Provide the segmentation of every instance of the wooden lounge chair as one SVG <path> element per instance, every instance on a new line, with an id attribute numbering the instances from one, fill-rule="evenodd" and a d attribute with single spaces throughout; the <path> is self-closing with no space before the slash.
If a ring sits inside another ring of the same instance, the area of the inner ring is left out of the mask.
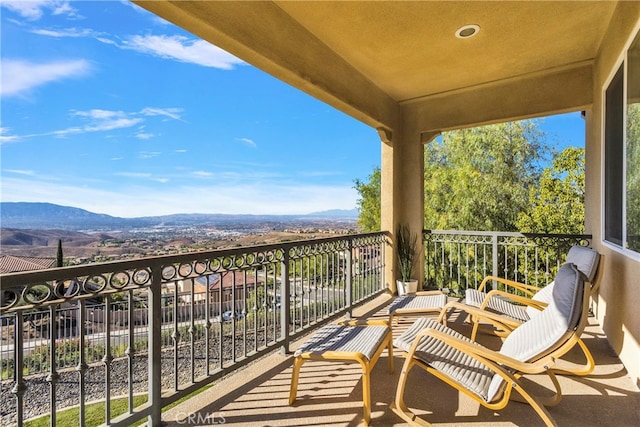
<path id="1" fill-rule="evenodd" d="M 446 305 L 441 314 L 441 318 L 446 326 L 446 315 L 450 310 L 455 309 L 467 312 L 473 325 L 471 339 L 475 342 L 479 326 L 483 320 L 496 328 L 493 333 L 500 336 L 507 336 L 511 331 L 537 314 L 551 301 L 554 285 L 554 281 L 542 288 L 490 276 L 484 279 L 478 290 L 472 289 L 467 290 L 464 302 L 451 302 Z M 599 267 L 601 257 L 598 252 L 590 248 L 579 246 L 573 246 L 568 253 L 567 262 L 575 265 L 588 282 L 589 296 L 593 296 L 598 289 L 601 275 Z M 562 373 L 582 376 L 590 374 L 595 366 L 594 359 L 583 341 L 579 340 L 578 344 L 586 359 L 586 363 L 578 367 L 564 370 L 556 370 L 556 373 Z M 517 295 L 503 290 L 492 290 L 484 293 L 486 286 L 491 280 L 496 280 L 530 295 L 526 296 Z M 470 306 L 481 309 L 471 311 Z"/>
<path id="2" fill-rule="evenodd" d="M 506 337 L 499 352 L 486 348 L 431 318 L 420 318 L 404 333 L 394 340 L 394 346 L 406 352 L 406 358 L 399 381 L 394 402 L 391 406 L 392 410 L 411 425 L 430 425 L 413 413 L 403 401 L 408 376 L 414 366 L 420 367 L 492 410 L 503 409 L 509 402 L 510 398 L 519 398 L 530 405 L 548 426 L 556 425 L 546 407 L 558 404 L 562 397 L 560 386 L 553 370 L 555 359 L 565 354 L 577 344 L 588 318 L 589 289 L 584 282 L 583 276 L 573 264 L 564 264 L 557 274 L 550 302 L 540 313 L 522 324 Z M 550 398 L 542 398 L 529 392 L 520 379 L 525 374 L 548 374 L 556 393 Z"/>

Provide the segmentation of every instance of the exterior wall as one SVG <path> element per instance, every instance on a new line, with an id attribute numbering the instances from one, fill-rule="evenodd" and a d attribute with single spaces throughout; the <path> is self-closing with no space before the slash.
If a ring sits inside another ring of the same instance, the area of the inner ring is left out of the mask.
<path id="1" fill-rule="evenodd" d="M 594 65 L 593 109 L 587 113 L 586 150 L 586 231 L 593 234 L 593 246 L 604 256 L 603 275 L 598 297 L 594 309 L 598 320 L 607 336 L 612 347 L 620 357 L 636 385 L 640 388 L 640 312 L 637 308 L 640 297 L 640 257 L 631 257 L 603 241 L 603 151 L 603 90 L 609 78 L 620 63 L 621 55 L 633 37 L 640 28 L 640 2 L 620 2 L 613 16 Z"/>
<path id="2" fill-rule="evenodd" d="M 382 140 L 381 177 L 381 229 L 390 231 L 393 235 L 391 250 L 386 251 L 385 263 L 386 267 L 385 274 L 387 287 L 392 293 L 396 293 L 396 279 L 399 277 L 395 247 L 395 232 L 399 224 L 407 224 L 413 232 L 419 236 L 418 247 L 419 253 L 412 277 L 418 280 L 421 287 L 424 280 L 424 275 L 422 245 L 422 233 L 424 226 L 424 143 L 428 142 L 439 133 L 422 134 L 414 123 L 405 121 L 400 131 L 395 130 L 390 134 L 379 131 Z"/>
<path id="3" fill-rule="evenodd" d="M 386 285 L 392 294 L 396 292 L 396 281 L 399 277 L 397 266 L 395 239 L 395 234 L 398 224 L 406 224 L 421 237 L 423 226 L 423 218 L 420 213 L 424 211 L 423 207 L 424 193 L 422 189 L 423 153 L 421 144 L 417 143 L 419 135 L 408 135 L 404 128 L 396 129 L 390 134 L 381 133 L 382 146 L 381 171 L 381 230 L 388 230 L 392 235 L 390 250 L 385 251 L 385 275 Z M 417 265 L 414 269 L 414 277 L 420 280 L 423 273 Z"/>

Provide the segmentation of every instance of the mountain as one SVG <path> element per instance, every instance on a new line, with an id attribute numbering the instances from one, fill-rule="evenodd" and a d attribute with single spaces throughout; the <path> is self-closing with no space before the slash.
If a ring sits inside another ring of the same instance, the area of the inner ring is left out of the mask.
<path id="1" fill-rule="evenodd" d="M 0 205 L 0 226 L 4 228 L 67 229 L 90 228 L 96 227 L 100 228 L 117 226 L 122 219 L 103 214 L 98 214 L 77 208 L 57 205 L 48 203 L 2 202 Z"/>
<path id="2" fill-rule="evenodd" d="M 356 220 L 358 215 L 357 210 L 331 210 L 303 215 L 238 215 L 216 214 L 179 214 L 160 216 L 132 218 L 121 218 L 103 214 L 98 214 L 82 209 L 47 203 L 8 202 L 0 202 L 0 227 L 5 228 L 26 229 L 96 230 L 123 230 L 148 227 L 169 226 L 219 225 L 228 227 L 259 222 L 270 223 L 284 223 L 294 221 L 317 220 L 321 219 L 330 220 Z"/>
<path id="3" fill-rule="evenodd" d="M 318 212 L 316 212 L 305 215 L 306 217 L 321 218 L 336 218 L 353 219 L 357 219 L 359 215 L 359 212 L 357 208 L 353 208 L 355 209 L 345 210 L 339 209 L 329 210 Z"/>

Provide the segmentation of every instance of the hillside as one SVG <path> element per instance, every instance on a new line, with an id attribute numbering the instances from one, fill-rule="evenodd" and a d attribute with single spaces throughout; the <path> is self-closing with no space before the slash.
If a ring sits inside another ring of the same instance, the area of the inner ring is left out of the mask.
<path id="1" fill-rule="evenodd" d="M 0 227 L 4 228 L 27 229 L 54 229 L 84 231 L 88 230 L 95 231 L 121 231 L 139 228 L 158 227 L 177 227 L 211 225 L 227 229 L 243 228 L 248 224 L 252 226 L 258 223 L 272 224 L 285 224 L 295 222 L 312 222 L 320 220 L 335 221 L 350 221 L 355 223 L 358 215 L 358 210 L 331 210 L 303 215 L 288 215 L 206 214 L 193 213 L 133 218 L 121 218 L 103 214 L 98 214 L 82 209 L 46 203 L 0 202 Z"/>
<path id="2" fill-rule="evenodd" d="M 49 229 L 78 230 L 76 229 L 99 227 L 116 227 L 120 224 L 122 219 L 103 214 L 97 214 L 78 208 L 63 206 L 47 203 L 42 203 L 2 202 L 0 205 L 0 227 L 6 228 Z"/>
<path id="3" fill-rule="evenodd" d="M 0 231 L 0 246 L 18 246 L 22 245 L 31 246 L 57 246 L 59 239 L 68 246 L 82 246 L 105 237 L 104 235 L 90 235 L 83 233 L 66 230 L 46 230 L 20 229 L 2 228 Z"/>

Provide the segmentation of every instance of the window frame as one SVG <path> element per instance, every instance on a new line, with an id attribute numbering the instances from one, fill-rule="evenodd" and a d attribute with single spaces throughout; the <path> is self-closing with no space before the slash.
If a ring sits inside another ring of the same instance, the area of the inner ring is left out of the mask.
<path id="1" fill-rule="evenodd" d="M 627 128 L 628 77 L 628 53 L 635 40 L 640 37 L 640 25 L 632 31 L 619 56 L 611 68 L 610 72 L 601 89 L 602 114 L 601 119 L 601 213 L 600 227 L 601 231 L 601 243 L 606 246 L 629 257 L 640 261 L 640 252 L 626 247 L 627 241 L 627 159 Z M 622 122 L 623 126 L 622 139 L 622 181 L 620 189 L 622 201 L 621 205 L 622 235 L 621 242 L 615 242 L 607 239 L 607 172 L 607 160 L 606 156 L 608 149 L 606 142 L 607 136 L 607 92 L 619 71 L 622 71 L 622 81 L 623 85 L 622 98 Z"/>

